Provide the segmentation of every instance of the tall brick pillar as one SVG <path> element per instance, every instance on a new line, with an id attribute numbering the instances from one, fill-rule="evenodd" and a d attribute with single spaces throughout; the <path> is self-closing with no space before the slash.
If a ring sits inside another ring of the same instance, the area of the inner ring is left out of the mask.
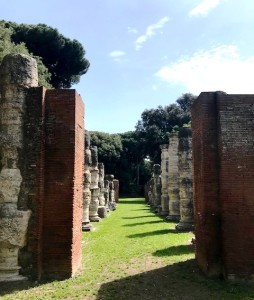
<path id="1" fill-rule="evenodd" d="M 220 227 L 221 223 L 219 197 L 219 164 L 218 149 L 217 145 L 218 141 L 217 122 L 217 94 L 211 93 L 202 93 L 194 103 L 192 109 L 192 134 L 193 156 L 193 165 L 194 179 L 193 186 L 195 230 L 196 242 L 196 259 L 201 269 L 209 276 L 219 276 L 221 273 L 221 246 Z"/>
<path id="2" fill-rule="evenodd" d="M 220 92 L 213 93 L 202 93 L 194 103 L 192 110 L 194 184 L 194 202 L 196 245 L 196 255 L 199 266 L 208 276 L 222 276 L 230 280 L 254 280 L 254 263 L 253 259 L 254 253 L 254 186 L 253 182 L 254 174 L 254 157 L 253 153 L 254 127 L 254 95 L 230 95 Z"/>
<path id="3" fill-rule="evenodd" d="M 66 278 L 72 276 L 80 265 L 81 257 L 82 221 L 82 208 L 84 149 L 84 109 L 82 100 L 75 90 L 49 90 L 46 92 L 45 111 L 45 124 L 46 130 L 45 153 L 45 183 L 44 206 L 43 218 L 42 263 L 44 277 L 61 278 Z"/>

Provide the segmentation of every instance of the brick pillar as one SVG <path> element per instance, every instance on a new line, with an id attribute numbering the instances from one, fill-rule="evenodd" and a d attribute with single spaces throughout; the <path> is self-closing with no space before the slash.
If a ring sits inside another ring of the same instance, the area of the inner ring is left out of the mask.
<path id="1" fill-rule="evenodd" d="M 230 280 L 248 280 L 253 282 L 254 274 L 254 206 L 254 125 L 254 95 L 230 95 L 223 93 L 218 94 L 217 105 L 218 116 L 217 123 L 219 125 L 218 136 L 218 147 L 220 160 L 219 177 L 220 184 L 219 189 L 220 197 L 221 229 L 223 252 L 222 250 L 223 270 L 224 277 Z"/>
<path id="2" fill-rule="evenodd" d="M 66 278 L 72 276 L 80 265 L 81 259 L 82 219 L 82 206 L 84 151 L 84 110 L 83 103 L 79 95 L 73 90 L 49 90 L 46 92 L 45 109 L 46 136 L 45 147 L 45 190 L 44 203 L 42 253 L 42 258 L 43 276 L 51 278 Z"/>
<path id="3" fill-rule="evenodd" d="M 219 196 L 219 162 L 218 147 L 217 110 L 217 93 L 201 93 L 199 97 L 195 101 L 192 108 L 192 133 L 193 155 L 193 163 L 194 181 L 193 192 L 195 217 L 196 258 L 199 265 L 203 272 L 210 276 L 220 276 L 221 272 L 222 247 L 221 242 L 221 222 Z"/>

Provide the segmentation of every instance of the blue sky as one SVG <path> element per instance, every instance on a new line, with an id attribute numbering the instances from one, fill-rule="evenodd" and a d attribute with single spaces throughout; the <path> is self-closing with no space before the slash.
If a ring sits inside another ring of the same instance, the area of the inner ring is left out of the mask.
<path id="1" fill-rule="evenodd" d="M 5 1 L 1 0 L 1 19 L 22 23 L 34 24 L 43 23 L 58 29 L 60 33 L 72 39 L 76 39 L 82 43 L 86 51 L 86 56 L 91 64 L 89 71 L 81 79 L 80 83 L 74 87 L 81 95 L 86 107 L 85 120 L 85 125 L 88 130 L 95 130 L 113 133 L 118 133 L 133 130 L 142 113 L 146 109 L 155 108 L 159 105 L 164 106 L 174 102 L 183 93 L 190 92 L 197 95 L 202 91 L 222 90 L 228 93 L 254 93 L 254 20 L 253 16 L 254 8 L 253 0 L 94 0 L 42 0 L 11 0 Z"/>

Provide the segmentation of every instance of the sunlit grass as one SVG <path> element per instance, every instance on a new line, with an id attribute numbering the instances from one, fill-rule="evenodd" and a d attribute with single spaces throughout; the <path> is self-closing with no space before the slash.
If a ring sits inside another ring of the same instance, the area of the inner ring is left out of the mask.
<path id="1" fill-rule="evenodd" d="M 110 299 L 185 299 L 253 299 L 254 294 L 251 288 L 228 284 L 220 281 L 206 279 L 203 275 L 198 272 L 193 260 L 194 256 L 190 243 L 193 236 L 192 233 L 176 233 L 175 228 L 175 223 L 168 223 L 158 216 L 152 213 L 143 199 L 121 199 L 116 211 L 111 213 L 109 217 L 98 223 L 93 223 L 95 231 L 83 234 L 83 260 L 82 267 L 75 278 L 62 281 L 57 281 L 36 286 L 27 290 L 15 291 L 5 295 L 0 299 Z M 178 296 L 174 298 L 174 291 L 171 287 L 179 288 Z M 178 298 L 179 293 L 183 295 L 188 294 L 190 298 Z M 152 294 L 158 290 L 157 298 Z M 141 294 L 139 288 L 144 291 Z M 164 294 L 168 296 L 163 298 Z"/>

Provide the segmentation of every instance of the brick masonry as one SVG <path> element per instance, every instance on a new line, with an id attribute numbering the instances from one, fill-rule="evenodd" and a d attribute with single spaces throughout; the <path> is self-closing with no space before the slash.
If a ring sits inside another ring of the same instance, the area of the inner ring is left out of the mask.
<path id="1" fill-rule="evenodd" d="M 28 230 L 27 246 L 20 251 L 21 274 L 34 278 L 41 278 L 60 279 L 73 276 L 79 266 L 81 261 L 82 215 L 83 211 L 82 207 L 84 151 L 84 107 L 80 96 L 73 90 L 47 90 L 41 87 L 27 89 L 26 106 L 26 111 L 24 123 L 24 146 L 22 158 L 20 162 L 23 179 L 18 203 L 19 209 L 30 209 L 32 213 L 30 218 Z"/>
<path id="2" fill-rule="evenodd" d="M 63 278 L 72 276 L 80 265 L 81 255 L 82 223 L 82 207 L 84 151 L 84 122 L 83 118 L 84 112 L 82 100 L 75 90 L 48 90 L 46 93 L 45 108 L 45 127 L 46 131 L 45 148 L 45 187 L 43 217 L 42 244 L 42 263 L 43 277 Z"/>
<path id="3" fill-rule="evenodd" d="M 201 269 L 209 276 L 223 277 L 230 280 L 254 280 L 254 264 L 253 260 L 254 250 L 254 187 L 253 183 L 254 171 L 253 139 L 254 125 L 254 95 L 230 95 L 220 92 L 213 93 L 201 93 L 192 108 L 193 149 L 194 184 L 195 231 L 196 239 L 196 258 Z"/>

